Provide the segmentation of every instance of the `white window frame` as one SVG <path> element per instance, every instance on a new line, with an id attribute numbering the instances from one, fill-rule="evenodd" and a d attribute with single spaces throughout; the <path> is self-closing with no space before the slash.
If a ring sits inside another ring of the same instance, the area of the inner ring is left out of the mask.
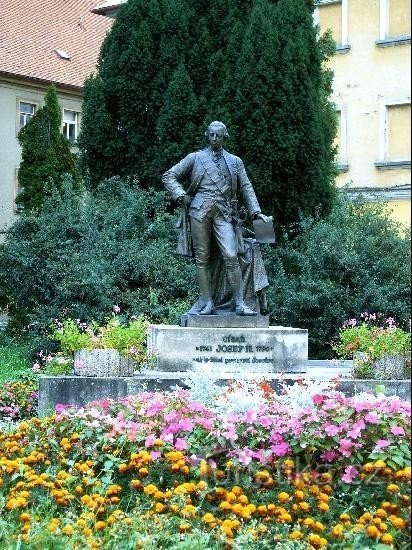
<path id="1" fill-rule="evenodd" d="M 16 136 L 17 136 L 20 130 L 26 125 L 28 121 L 21 127 L 20 126 L 21 105 L 22 103 L 26 103 L 34 106 L 34 113 L 35 115 L 39 107 L 39 104 L 32 100 L 30 100 L 22 98 L 17 98 L 17 102 L 16 109 L 17 113 L 16 120 Z"/>
<path id="2" fill-rule="evenodd" d="M 324 5 L 333 4 L 341 4 L 341 43 L 337 45 L 337 52 L 343 53 L 350 49 L 348 38 L 348 19 L 349 15 L 348 6 L 348 0 L 317 0 L 313 14 L 314 24 L 319 26 L 320 19 L 319 14 L 319 10 L 320 6 Z"/>
<path id="3" fill-rule="evenodd" d="M 339 154 L 337 159 L 338 163 L 337 163 L 339 172 L 344 172 L 348 171 L 348 145 L 347 122 L 347 104 L 335 103 L 335 111 L 340 113 L 340 124 L 339 147 Z"/>
<path id="4" fill-rule="evenodd" d="M 68 108 L 64 107 L 62 110 L 62 132 L 64 136 L 68 139 L 69 139 L 69 132 L 65 133 L 65 124 L 69 124 L 74 126 L 75 130 L 75 137 L 74 142 L 70 140 L 72 145 L 76 145 L 79 136 L 80 128 L 80 112 L 73 109 Z M 65 112 L 67 111 L 75 114 L 75 121 L 72 125 L 69 121 L 65 121 Z"/>
<path id="5" fill-rule="evenodd" d="M 380 21 L 379 40 L 376 40 L 375 43 L 378 47 L 386 47 L 395 46 L 403 44 L 410 44 L 411 40 L 411 36 L 409 35 L 389 36 L 390 10 L 390 0 L 380 0 Z"/>
<path id="6" fill-rule="evenodd" d="M 411 98 L 409 97 L 399 97 L 387 98 L 381 97 L 379 100 L 379 154 L 378 161 L 374 163 L 378 169 L 401 168 L 408 168 L 411 164 L 411 158 L 398 159 L 390 158 L 389 155 L 389 130 L 388 126 L 389 112 L 389 107 L 397 105 L 411 105 Z"/>

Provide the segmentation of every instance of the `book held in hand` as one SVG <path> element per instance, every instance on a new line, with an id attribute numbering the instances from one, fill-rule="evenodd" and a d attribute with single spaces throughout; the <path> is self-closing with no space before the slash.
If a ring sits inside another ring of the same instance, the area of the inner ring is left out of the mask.
<path id="1" fill-rule="evenodd" d="M 257 242 L 262 243 L 275 243 L 275 236 L 273 224 L 273 218 L 271 215 L 266 222 L 259 218 L 253 220 L 253 226 L 255 234 L 255 238 Z"/>

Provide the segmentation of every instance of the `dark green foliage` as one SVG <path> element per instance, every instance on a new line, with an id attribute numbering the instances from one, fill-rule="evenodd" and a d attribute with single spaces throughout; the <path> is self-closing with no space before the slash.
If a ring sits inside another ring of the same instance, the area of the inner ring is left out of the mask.
<path id="1" fill-rule="evenodd" d="M 121 9 L 102 47 L 98 73 L 86 82 L 80 142 L 83 168 L 93 189 L 102 179 L 116 175 L 137 177 L 142 188 L 160 188 L 161 174 L 172 164 L 191 151 L 204 145 L 203 131 L 211 120 L 223 120 L 232 136 L 226 147 L 243 158 L 264 210 L 274 216 L 277 227 L 290 227 L 301 215 L 328 214 L 334 199 L 334 151 L 332 146 L 336 122 L 328 97 L 330 93 L 330 75 L 322 65 L 332 50 L 328 38 L 318 41 L 312 18 L 312 2 L 301 0 L 129 0 Z"/>
<path id="2" fill-rule="evenodd" d="M 18 179 L 22 190 L 15 201 L 28 210 L 33 209 L 38 210 L 41 206 L 45 197 L 50 196 L 54 188 L 59 187 L 62 174 L 71 174 L 75 183 L 77 179 L 77 156 L 70 151 L 70 143 L 61 133 L 61 113 L 55 88 L 53 84 L 48 88 L 45 98 L 45 105 L 37 111 L 30 122 L 19 132 L 18 139 L 22 149 L 22 160 L 20 165 Z"/>
<path id="3" fill-rule="evenodd" d="M 167 202 L 163 193 L 141 190 L 133 181 L 125 182 L 116 177 L 101 183 L 94 196 L 85 190 L 74 194 L 70 181 L 66 181 L 62 194 L 55 193 L 37 217 L 25 215 L 13 226 L 0 254 L 0 300 L 8 304 L 12 323 L 17 329 L 30 322 L 31 333 L 42 333 L 55 318 L 70 317 L 100 321 L 111 312 L 114 304 L 118 304 L 124 314 L 135 315 L 146 312 L 155 321 L 170 319 L 181 303 L 193 297 L 194 273 L 192 266 L 174 254 L 176 232 L 173 219 L 166 211 Z"/>
<path id="4" fill-rule="evenodd" d="M 380 204 L 346 203 L 342 201 L 326 219 L 316 221 L 308 219 L 302 223 L 300 235 L 292 242 L 285 241 L 284 246 L 267 250 L 266 265 L 271 281 L 268 296 L 273 324 L 292 326 L 309 329 L 310 356 L 317 358 L 329 358 L 333 355 L 330 346 L 344 320 L 358 316 L 363 312 L 380 312 L 404 322 L 410 318 L 410 234 L 402 233 L 401 229 L 389 216 Z"/>

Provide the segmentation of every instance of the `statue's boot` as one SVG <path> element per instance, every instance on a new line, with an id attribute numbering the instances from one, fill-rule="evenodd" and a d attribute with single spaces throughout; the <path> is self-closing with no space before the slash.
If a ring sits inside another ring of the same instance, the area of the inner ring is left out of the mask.
<path id="1" fill-rule="evenodd" d="M 211 287 L 211 278 L 210 271 L 208 267 L 197 267 L 197 276 L 201 294 L 201 300 L 203 305 L 198 313 L 201 315 L 212 315 L 214 306 L 213 302 Z"/>
<path id="2" fill-rule="evenodd" d="M 243 290 L 241 270 L 239 265 L 233 265 L 226 263 L 226 270 L 227 276 L 232 292 L 233 298 L 235 302 L 235 309 L 236 315 L 247 316 L 252 316 L 257 315 L 257 312 L 248 307 L 244 302 L 243 297 Z"/>

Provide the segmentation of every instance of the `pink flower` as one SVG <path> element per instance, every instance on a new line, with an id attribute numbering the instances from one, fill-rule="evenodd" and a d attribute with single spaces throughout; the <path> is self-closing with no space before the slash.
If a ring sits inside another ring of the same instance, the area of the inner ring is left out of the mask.
<path id="1" fill-rule="evenodd" d="M 316 394 L 312 396 L 312 400 L 315 405 L 319 405 L 323 403 L 326 399 L 326 396 L 321 394 Z"/>
<path id="2" fill-rule="evenodd" d="M 327 435 L 332 436 L 336 435 L 339 433 L 340 429 L 340 427 L 334 424 L 329 423 L 324 426 L 324 429 Z"/>
<path id="3" fill-rule="evenodd" d="M 350 451 L 354 445 L 354 443 L 346 439 L 342 439 L 340 442 L 339 450 L 343 456 L 348 457 L 350 457 L 352 453 Z"/>
<path id="4" fill-rule="evenodd" d="M 338 453 L 336 451 L 330 450 L 331 451 L 326 451 L 324 452 L 320 455 L 321 459 L 325 462 L 331 462 L 334 460 L 338 457 Z"/>
<path id="5" fill-rule="evenodd" d="M 120 313 L 121 309 L 120 308 L 116 303 L 114 306 L 113 304 L 113 310 L 115 314 L 116 314 Z"/>
<path id="6" fill-rule="evenodd" d="M 34 363 L 32 367 L 32 370 L 35 372 L 37 372 L 41 370 L 41 368 L 39 364 L 40 363 Z"/>
<path id="7" fill-rule="evenodd" d="M 387 447 L 390 445 L 390 441 L 381 439 L 379 439 L 375 447 L 374 452 L 378 451 Z"/>
<path id="8" fill-rule="evenodd" d="M 175 449 L 180 451 L 185 450 L 188 448 L 188 445 L 185 439 L 180 438 L 176 438 L 175 444 L 174 445 Z"/>
<path id="9" fill-rule="evenodd" d="M 390 430 L 393 435 L 398 436 L 403 436 L 405 435 L 405 431 L 404 431 L 403 427 L 399 426 L 391 426 L 391 428 Z"/>
<path id="10" fill-rule="evenodd" d="M 359 473 L 357 469 L 353 466 L 348 466 L 345 468 L 345 472 L 343 475 L 341 479 L 346 483 L 352 483 L 353 479 L 356 478 Z"/>
<path id="11" fill-rule="evenodd" d="M 365 415 L 365 421 L 371 424 L 378 424 L 379 422 L 379 416 L 375 411 L 371 411 Z"/>
<path id="12" fill-rule="evenodd" d="M 145 441 L 145 447 L 151 447 L 153 444 L 156 438 L 156 436 L 152 434 L 148 436 Z"/>
<path id="13" fill-rule="evenodd" d="M 287 455 L 290 451 L 290 447 L 287 443 L 283 442 L 280 443 L 275 445 L 270 446 L 273 452 L 276 456 L 283 456 Z"/>

